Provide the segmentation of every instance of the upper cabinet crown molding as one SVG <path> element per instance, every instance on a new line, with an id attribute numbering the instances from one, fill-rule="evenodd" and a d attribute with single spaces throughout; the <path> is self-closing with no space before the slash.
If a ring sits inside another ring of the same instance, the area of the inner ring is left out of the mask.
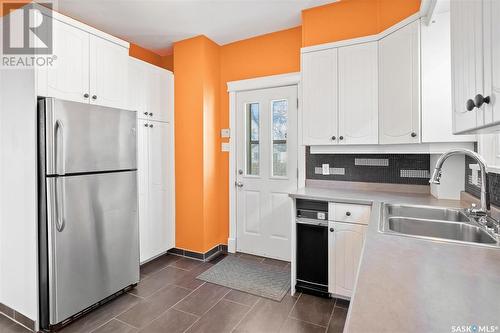
<path id="1" fill-rule="evenodd" d="M 418 12 L 409 16 L 401 21 L 381 32 L 377 34 L 344 40 L 337 41 L 333 42 L 310 46 L 301 48 L 301 54 L 305 53 L 318 51 L 327 49 L 353 45 L 358 44 L 377 41 L 389 35 L 411 23 L 416 21 L 420 19 L 421 14 Z"/>
<path id="2" fill-rule="evenodd" d="M 36 8 L 44 15 L 52 17 L 54 19 L 89 33 L 107 40 L 120 46 L 128 49 L 131 44 L 121 39 L 90 26 L 72 18 L 64 15 L 56 11 L 36 3 L 32 5 Z"/>

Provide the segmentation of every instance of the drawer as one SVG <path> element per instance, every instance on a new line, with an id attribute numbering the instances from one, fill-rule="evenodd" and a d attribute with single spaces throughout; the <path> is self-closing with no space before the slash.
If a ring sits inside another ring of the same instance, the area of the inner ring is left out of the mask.
<path id="1" fill-rule="evenodd" d="M 358 223 L 367 225 L 370 218 L 371 206 L 367 205 L 352 204 L 340 203 L 329 203 L 329 219 L 335 221 L 353 223 Z"/>

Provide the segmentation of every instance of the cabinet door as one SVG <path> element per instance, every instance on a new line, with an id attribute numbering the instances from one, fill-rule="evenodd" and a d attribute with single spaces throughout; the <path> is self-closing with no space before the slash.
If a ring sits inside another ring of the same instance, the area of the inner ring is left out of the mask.
<path id="1" fill-rule="evenodd" d="M 484 92 L 479 92 L 484 96 L 490 97 L 490 103 L 485 106 L 485 123 L 496 123 L 500 122 L 500 41 L 500 1 L 483 1 L 484 47 Z"/>
<path id="2" fill-rule="evenodd" d="M 89 33 L 57 20 L 53 18 L 53 43 L 55 59 L 52 68 L 40 68 L 38 71 L 38 96 L 53 97 L 65 100 L 88 103 L 89 85 Z"/>
<path id="3" fill-rule="evenodd" d="M 306 53 L 302 55 L 302 88 L 303 92 L 302 96 L 303 136 L 303 143 L 306 145 L 317 145 L 337 143 L 338 138 L 337 125 L 338 118 L 337 63 L 337 49 L 330 49 L 321 51 Z"/>
<path id="4" fill-rule="evenodd" d="M 380 126 L 379 131 L 379 139 L 381 144 L 419 143 L 420 137 L 420 128 L 419 119 L 420 107 L 419 36 L 419 21 L 415 21 L 384 38 L 379 41 L 379 96 L 380 100 L 379 109 Z"/>
<path id="5" fill-rule="evenodd" d="M 339 110 L 339 137 L 340 143 L 351 144 L 378 144 L 378 46 L 376 42 L 338 48 L 338 58 Z"/>
<path id="6" fill-rule="evenodd" d="M 127 101 L 128 63 L 128 49 L 96 36 L 90 34 L 90 99 L 91 103 L 104 106 L 120 108 L 127 108 Z"/>
<path id="7" fill-rule="evenodd" d="M 467 100 L 472 99 L 479 93 L 483 92 L 483 61 L 482 54 L 483 50 L 482 39 L 482 1 L 470 0 L 462 1 L 450 1 L 451 40 L 452 87 L 453 125 L 453 132 L 458 133 L 484 125 L 484 106 L 480 109 L 475 108 L 471 111 L 467 111 L 466 106 Z"/>
<path id="8" fill-rule="evenodd" d="M 139 229 L 140 237 L 140 263 L 145 262 L 153 257 L 151 246 L 150 238 L 154 230 L 152 229 L 149 217 L 149 209 L 148 205 L 149 197 L 149 130 L 148 123 L 142 120 L 138 120 L 137 129 L 137 163 L 138 173 L 137 171 L 138 189 Z"/>
<path id="9" fill-rule="evenodd" d="M 128 104 L 128 109 L 137 111 L 137 117 L 141 119 L 149 119 L 148 113 L 147 111 L 146 94 L 147 89 L 146 84 L 146 74 L 147 64 L 137 59 L 131 57 L 129 60 L 129 77 L 127 98 Z"/>
<path id="10" fill-rule="evenodd" d="M 152 113 L 151 119 L 158 121 L 171 121 L 171 117 L 173 113 L 173 108 L 170 107 L 173 99 L 173 77 L 172 73 L 160 68 L 151 65 L 149 69 L 148 88 L 148 108 L 150 113 Z"/>
<path id="11" fill-rule="evenodd" d="M 366 226 L 362 225 L 336 222 L 329 222 L 329 292 L 338 295 L 346 297 L 351 297 L 356 279 L 362 250 L 365 236 Z"/>
<path id="12" fill-rule="evenodd" d="M 172 186 L 172 182 L 170 166 L 170 133 L 171 129 L 169 123 L 158 122 L 150 121 L 149 135 L 149 204 L 150 222 L 154 231 L 151 235 L 150 241 L 152 246 L 153 255 L 158 255 L 173 247 L 173 222 L 171 215 L 173 208 L 171 204 Z"/>

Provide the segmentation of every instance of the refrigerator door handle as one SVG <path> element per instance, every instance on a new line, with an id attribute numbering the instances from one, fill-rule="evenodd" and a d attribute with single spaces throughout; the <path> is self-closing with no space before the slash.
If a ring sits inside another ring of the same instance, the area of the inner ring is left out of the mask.
<path id="1" fill-rule="evenodd" d="M 58 232 L 62 232 L 64 229 L 65 225 L 64 210 L 65 210 L 64 203 L 64 184 L 65 180 L 60 178 L 55 177 L 55 184 L 54 189 L 55 193 L 55 200 L 56 228 Z M 63 187 L 62 188 L 61 191 L 59 190 L 59 186 Z M 61 197 L 61 192 L 63 192 Z"/>
<path id="2" fill-rule="evenodd" d="M 63 133 L 63 125 L 62 121 L 58 119 L 55 123 L 54 134 L 55 159 L 55 170 L 58 175 L 65 175 L 65 168 L 64 149 L 63 144 L 64 140 Z"/>

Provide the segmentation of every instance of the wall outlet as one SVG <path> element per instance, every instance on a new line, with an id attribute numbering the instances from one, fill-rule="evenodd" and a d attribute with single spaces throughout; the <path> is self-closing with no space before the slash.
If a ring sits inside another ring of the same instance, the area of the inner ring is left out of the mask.
<path id="1" fill-rule="evenodd" d="M 229 138 L 230 136 L 230 129 L 226 129 L 228 128 L 224 129 L 221 129 L 221 137 L 224 138 Z"/>
<path id="2" fill-rule="evenodd" d="M 322 175 L 329 175 L 330 173 L 330 169 L 329 164 L 322 164 Z"/>
<path id="3" fill-rule="evenodd" d="M 225 143 L 224 141 L 221 145 L 221 148 L 222 152 L 229 152 L 230 150 L 230 143 Z"/>
<path id="4" fill-rule="evenodd" d="M 476 186 L 479 186 L 479 170 L 480 172 L 479 165 L 477 164 L 469 164 L 469 168 L 471 169 L 471 183 Z"/>

